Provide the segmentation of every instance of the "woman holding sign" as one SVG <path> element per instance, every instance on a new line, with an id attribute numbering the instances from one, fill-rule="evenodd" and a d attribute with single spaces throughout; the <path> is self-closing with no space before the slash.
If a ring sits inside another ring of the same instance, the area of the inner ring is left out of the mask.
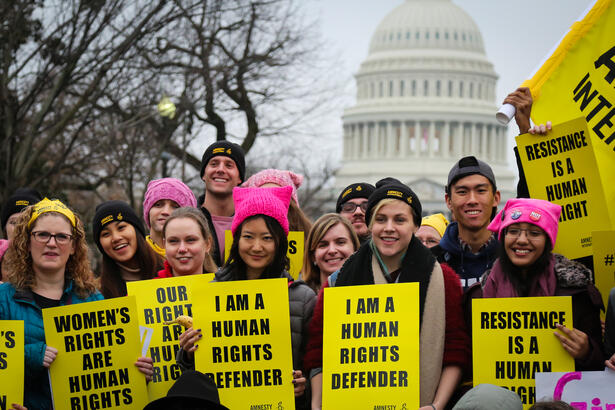
<path id="1" fill-rule="evenodd" d="M 332 274 L 321 290 L 310 328 L 310 340 L 305 361 L 307 369 L 312 369 L 312 408 L 320 408 L 322 399 L 322 352 L 324 289 L 328 286 L 345 286 L 413 282 L 419 282 L 419 302 L 421 319 L 420 336 L 420 404 L 424 410 L 444 409 L 461 378 L 462 371 L 469 363 L 469 341 L 461 311 L 462 292 L 459 278 L 450 267 L 438 263 L 430 252 L 414 234 L 421 223 L 422 208 L 418 197 L 409 187 L 392 178 L 386 178 L 376 183 L 376 189 L 369 197 L 365 219 L 372 233 L 372 239 L 366 242 L 348 259 L 339 272 Z"/>
<path id="2" fill-rule="evenodd" d="M 499 256 L 491 269 L 468 292 L 469 298 L 481 297 L 486 298 L 540 296 L 572 296 L 573 329 L 557 324 L 559 331 L 554 333 L 564 348 L 575 360 L 576 370 L 602 370 L 604 366 L 604 356 L 601 343 L 602 333 L 599 313 L 602 305 L 600 293 L 591 282 L 591 271 L 580 263 L 572 261 L 559 254 L 553 254 L 552 250 L 556 240 L 561 207 L 544 200 L 519 198 L 509 200 L 501 212 L 493 220 L 487 228 L 495 233 L 500 241 Z"/>
<path id="3" fill-rule="evenodd" d="M 184 207 L 174 210 L 163 226 L 162 236 L 167 259 L 164 263 L 164 269 L 158 272 L 157 278 L 164 278 L 215 272 L 217 268 L 211 254 L 213 240 L 203 213 L 195 208 Z"/>
<path id="4" fill-rule="evenodd" d="M 24 404 L 29 408 L 51 408 L 51 396 L 47 370 L 57 355 L 57 350 L 45 344 L 45 339 L 41 309 L 63 305 L 87 302 L 102 299 L 102 295 L 96 290 L 95 280 L 90 269 L 87 246 L 83 225 L 79 219 L 71 210 L 58 200 L 45 199 L 25 209 L 20 215 L 15 228 L 15 234 L 5 258 L 10 271 L 8 282 L 0 285 L 0 320 L 24 320 L 25 328 L 25 357 Z"/>
<path id="5" fill-rule="evenodd" d="M 93 220 L 93 239 L 103 256 L 102 268 L 100 278 L 102 295 L 107 298 L 127 296 L 126 282 L 140 280 L 152 279 L 157 271 L 162 268 L 162 259 L 146 242 L 144 229 L 139 218 L 129 204 L 122 201 L 112 200 L 98 205 Z"/>
<path id="6" fill-rule="evenodd" d="M 235 214 L 232 224 L 233 242 L 227 262 L 216 274 L 215 281 L 253 280 L 272 278 L 287 278 L 289 283 L 291 334 L 293 359 L 295 392 L 297 408 L 303 408 L 307 406 L 305 398 L 299 398 L 305 392 L 306 380 L 302 375 L 304 351 L 307 340 L 307 327 L 312 314 L 315 301 L 315 294 L 303 281 L 294 281 L 288 273 L 289 263 L 287 255 L 289 225 L 287 214 L 292 191 L 291 186 L 263 188 L 233 188 L 233 199 L 235 206 Z M 193 352 L 199 347 L 195 343 L 199 341 L 202 335 L 199 329 L 188 329 L 179 337 L 181 349 L 178 358 L 178 364 L 183 368 L 194 368 Z"/>

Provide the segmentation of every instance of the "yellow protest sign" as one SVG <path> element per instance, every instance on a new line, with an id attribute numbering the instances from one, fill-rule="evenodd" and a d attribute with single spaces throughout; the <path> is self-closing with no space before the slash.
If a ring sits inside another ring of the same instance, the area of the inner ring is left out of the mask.
<path id="1" fill-rule="evenodd" d="M 516 140 L 531 197 L 546 200 L 562 206 L 562 213 L 560 217 L 558 235 L 554 250 L 572 259 L 592 255 L 592 241 L 591 232 L 610 225 L 604 194 L 595 160 L 592 140 L 588 135 L 587 125 L 583 117 L 574 120 L 553 126 L 553 130 L 545 137 L 539 137 L 529 134 L 519 135 Z"/>
<path id="2" fill-rule="evenodd" d="M 534 380 L 536 372 L 560 372 L 575 371 L 574 359 L 564 349 L 555 335 L 557 322 L 571 328 L 573 322 L 571 296 L 561 297 L 552 297 L 490 298 L 484 299 L 474 299 L 472 305 L 473 371 L 473 381 L 475 386 L 481 383 L 488 383 L 501 386 L 517 393 L 521 397 L 525 410 L 535 402 L 535 387 Z"/>
<path id="3" fill-rule="evenodd" d="M 46 341 L 47 345 L 58 349 L 58 354 L 50 368 L 51 385 L 53 394 L 54 407 L 58 409 L 92 409 L 97 408 L 114 409 L 142 409 L 148 402 L 145 377 L 134 364 L 140 355 L 140 346 L 137 314 L 135 297 L 129 296 L 120 298 L 50 308 L 42 310 Z"/>
<path id="4" fill-rule="evenodd" d="M 398 283 L 400 284 L 371 285 L 325 288 L 324 295 L 323 353 L 323 408 L 336 409 L 355 409 L 360 402 L 362 408 L 380 408 L 415 409 L 419 407 L 419 283 Z"/>
<path id="5" fill-rule="evenodd" d="M 214 282 L 206 286 L 199 286 L 199 294 L 203 295 L 193 306 L 195 328 L 202 329 L 203 337 L 195 354 L 195 369 L 210 375 L 217 385 L 221 403 L 231 409 L 253 409 L 257 408 L 282 409 L 294 409 L 294 388 L 292 382 L 292 357 L 288 292 L 288 282 L 285 278 L 222 282 Z"/>
<path id="6" fill-rule="evenodd" d="M 532 111 L 532 119 L 538 124 L 551 120 L 555 123 L 563 122 L 582 115 L 588 123 L 590 138 L 595 148 L 596 158 L 607 201 L 611 223 L 615 223 L 615 186 L 610 179 L 615 173 L 615 42 L 615 0 L 596 0 L 593 6 L 581 20 L 574 23 L 553 52 L 531 78 L 522 85 L 530 87 L 534 100 Z M 605 223 L 601 229 L 615 229 Z"/>
<path id="7" fill-rule="evenodd" d="M 607 307 L 610 290 L 615 286 L 615 231 L 595 231 L 592 233 L 593 239 L 593 249 L 594 277 L 595 285 L 601 293 L 604 306 Z M 601 316 L 604 321 L 605 316 L 605 312 L 601 310 Z"/>
<path id="8" fill-rule="evenodd" d="M 305 240 L 303 231 L 290 231 L 288 235 L 288 245 L 287 256 L 290 262 L 289 274 L 295 279 L 298 279 L 302 268 L 304 252 L 304 244 Z M 228 258 L 233 241 L 232 232 L 228 229 L 225 233 L 225 260 Z"/>
<path id="9" fill-rule="evenodd" d="M 11 403 L 23 404 L 24 398 L 24 322 L 20 320 L 0 320 L 0 387 L 0 409 L 6 409 L 11 408 Z"/>
<path id="10" fill-rule="evenodd" d="M 181 374 L 179 367 L 176 362 L 176 356 L 179 349 L 179 336 L 185 329 L 179 324 L 164 325 L 164 322 L 169 322 L 181 315 L 193 316 L 192 307 L 194 301 L 202 295 L 195 295 L 194 290 L 200 282 L 209 283 L 213 278 L 215 274 L 206 274 L 127 282 L 128 295 L 134 295 L 136 300 L 139 324 L 151 330 L 151 338 L 147 356 L 151 357 L 154 363 L 154 371 L 152 381 L 148 384 L 149 400 L 151 401 L 166 396 L 169 389 Z"/>

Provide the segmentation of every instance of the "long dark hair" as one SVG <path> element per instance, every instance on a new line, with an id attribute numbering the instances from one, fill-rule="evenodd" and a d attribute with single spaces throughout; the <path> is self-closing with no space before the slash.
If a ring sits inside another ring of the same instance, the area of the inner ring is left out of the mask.
<path id="1" fill-rule="evenodd" d="M 502 270 L 517 292 L 521 296 L 528 296 L 531 285 L 536 277 L 545 272 L 551 260 L 552 252 L 552 247 L 548 235 L 545 235 L 545 247 L 542 254 L 539 257 L 532 265 L 526 268 L 515 266 L 506 253 L 505 244 L 505 239 L 507 228 L 505 228 L 502 234 L 502 238 L 499 242 L 498 255 Z"/>
<path id="2" fill-rule="evenodd" d="M 261 279 L 272 278 L 279 278 L 284 271 L 288 271 L 290 263 L 287 256 L 288 240 L 286 235 L 280 224 L 274 218 L 262 214 L 258 214 L 245 219 L 237 229 L 233 237 L 233 243 L 227 261 L 222 268 L 230 270 L 232 280 L 247 280 L 247 266 L 239 254 L 239 242 L 244 225 L 249 221 L 259 218 L 263 219 L 269 231 L 273 237 L 276 248 L 274 258 L 271 264 L 266 267 L 261 276 Z"/>
<path id="3" fill-rule="evenodd" d="M 119 265 L 104 252 L 102 252 L 103 256 L 102 266 L 100 278 L 100 292 L 104 295 L 105 299 L 117 297 L 126 296 L 127 292 L 126 284 L 121 274 Z M 163 268 L 163 262 L 161 258 L 151 247 L 145 240 L 145 239 L 135 228 L 137 244 L 137 249 L 134 256 L 140 269 L 141 280 L 151 279 L 156 276 L 157 272 Z"/>

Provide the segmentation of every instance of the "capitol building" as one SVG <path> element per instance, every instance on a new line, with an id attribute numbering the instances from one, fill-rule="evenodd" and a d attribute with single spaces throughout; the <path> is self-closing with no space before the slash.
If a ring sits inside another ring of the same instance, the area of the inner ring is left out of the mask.
<path id="1" fill-rule="evenodd" d="M 513 196 L 515 173 L 509 169 L 507 161 L 507 129 L 495 120 L 497 75 L 491 62 L 487 59 L 481 34 L 476 24 L 468 14 L 450 0 L 405 0 L 381 21 L 371 39 L 368 56 L 362 63 L 356 75 L 356 104 L 343 112 L 343 155 L 342 166 L 336 177 L 338 192 L 350 183 L 365 181 L 373 183 L 384 177 L 392 176 L 409 185 L 420 197 L 425 215 L 437 212 L 448 213 L 444 200 L 444 190 L 449 170 L 458 159 L 467 155 L 473 155 L 491 164 L 504 200 Z"/>

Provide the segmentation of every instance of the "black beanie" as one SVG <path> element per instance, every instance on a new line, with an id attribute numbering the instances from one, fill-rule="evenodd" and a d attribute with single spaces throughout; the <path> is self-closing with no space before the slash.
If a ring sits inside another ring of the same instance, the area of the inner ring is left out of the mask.
<path id="1" fill-rule="evenodd" d="M 355 183 L 348 186 L 341 192 L 337 200 L 336 207 L 336 213 L 340 213 L 341 211 L 342 204 L 346 202 L 351 199 L 359 198 L 363 198 L 368 199 L 370 195 L 375 191 L 375 187 L 368 183 L 362 182 L 360 183 Z"/>
<path id="2" fill-rule="evenodd" d="M 421 224 L 422 218 L 422 207 L 418 197 L 409 187 L 398 180 L 394 178 L 388 177 L 377 182 L 375 191 L 370 196 L 368 200 L 368 208 L 365 217 L 366 224 L 369 226 L 371 217 L 372 210 L 382 199 L 389 198 L 400 200 L 408 204 L 414 212 L 414 223 L 418 228 Z"/>
<path id="3" fill-rule="evenodd" d="M 93 228 L 93 239 L 100 251 L 104 254 L 104 252 L 100 243 L 100 234 L 104 226 L 112 222 L 117 222 L 121 221 L 129 223 L 134 227 L 136 232 L 140 233 L 145 238 L 145 231 L 141 222 L 135 211 L 131 208 L 129 204 L 123 201 L 113 200 L 111 201 L 103 202 L 96 207 L 96 211 L 92 222 Z"/>
<path id="4" fill-rule="evenodd" d="M 206 149 L 202 157 L 200 176 L 203 177 L 206 166 L 211 159 L 216 156 L 225 156 L 230 158 L 234 161 L 239 172 L 239 176 L 242 183 L 245 179 L 245 154 L 242 148 L 237 144 L 225 140 L 215 142 Z"/>
<path id="5" fill-rule="evenodd" d="M 11 215 L 20 212 L 28 206 L 35 204 L 42 200 L 41 194 L 36 190 L 29 188 L 18 188 L 8 199 L 2 208 L 1 219 L 2 228 L 5 232 L 7 222 Z"/>

